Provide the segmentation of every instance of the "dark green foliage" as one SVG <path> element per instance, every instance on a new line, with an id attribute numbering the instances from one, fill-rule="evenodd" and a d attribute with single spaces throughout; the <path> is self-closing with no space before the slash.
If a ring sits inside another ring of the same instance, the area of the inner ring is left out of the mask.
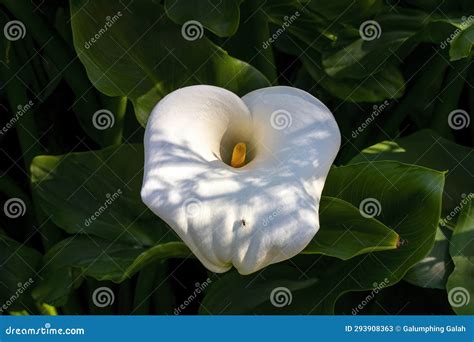
<path id="1" fill-rule="evenodd" d="M 24 313 L 54 313 L 54 305 L 59 314 L 350 314 L 366 295 L 377 289 L 374 299 L 356 313 L 398 313 L 394 303 L 405 304 L 403 313 L 474 314 L 473 264 L 474 130 L 474 87 L 473 82 L 474 2 L 467 0 L 439 1 L 323 0 L 171 0 L 111 1 L 107 0 L 33 1 L 4 0 L 0 3 L 2 35 L 0 41 L 0 299 L 1 314 Z M 143 174 L 143 134 L 150 111 L 161 98 L 182 86 L 208 84 L 224 87 L 242 96 L 253 90 L 273 85 L 291 85 L 308 91 L 324 102 L 336 117 L 343 139 L 341 149 L 327 180 L 320 205 L 321 228 L 315 239 L 298 256 L 245 277 L 234 271 L 218 275 L 209 273 L 170 228 L 141 202 L 140 191 Z M 286 288 L 292 297 L 288 306 L 274 305 L 272 294 L 276 288 Z M 373 218 L 361 215 L 360 205 L 369 198 L 379 207 Z M 435 296 L 438 308 L 425 310 L 413 303 L 432 303 Z M 99 297 L 95 291 L 106 288 L 108 292 Z M 459 306 L 467 293 L 471 300 Z"/>

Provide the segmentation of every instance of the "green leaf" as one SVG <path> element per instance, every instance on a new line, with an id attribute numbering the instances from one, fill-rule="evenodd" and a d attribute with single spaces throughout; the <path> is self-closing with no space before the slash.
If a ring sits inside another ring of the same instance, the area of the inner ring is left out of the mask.
<path id="1" fill-rule="evenodd" d="M 469 27 L 464 29 L 456 35 L 456 36 L 451 42 L 451 46 L 449 52 L 451 61 L 455 61 L 460 59 L 469 57 L 471 53 L 472 47 L 474 44 L 474 24 L 471 24 Z M 474 21 L 474 16 L 472 20 Z"/>
<path id="2" fill-rule="evenodd" d="M 262 0 L 258 1 L 244 1 L 241 5 L 241 17 L 238 31 L 233 36 L 228 38 L 222 43 L 222 47 L 228 51 L 232 55 L 252 65 L 262 72 L 270 81 L 273 85 L 277 80 L 276 67 L 273 50 L 264 44 L 269 39 L 271 35 L 268 22 L 268 14 L 262 7 Z"/>
<path id="3" fill-rule="evenodd" d="M 310 49 L 321 51 L 330 47 L 337 38 L 334 33 L 332 20 L 330 24 L 320 13 L 309 11 L 308 6 L 304 6 L 297 1 L 286 2 L 285 0 L 281 3 L 269 2 L 265 3 L 264 12 L 268 17 L 269 23 L 273 24 L 271 30 L 273 41 L 280 49 L 280 42 L 287 39 L 286 45 L 293 48 L 286 49 L 289 54 L 297 56 L 303 55 Z"/>
<path id="4" fill-rule="evenodd" d="M 430 22 L 429 29 L 429 34 L 432 42 L 436 43 L 440 43 L 440 47 L 443 49 L 450 47 L 449 51 L 450 61 L 454 61 L 469 57 L 474 43 L 474 16 L 470 15 L 469 17 L 447 17 L 445 14 L 441 16 L 433 18 Z"/>
<path id="5" fill-rule="evenodd" d="M 62 156 L 39 156 L 34 159 L 31 166 L 32 182 L 35 190 L 42 199 L 41 205 L 43 209 L 51 218 L 54 223 L 69 233 L 88 234 L 114 241 L 116 240 L 146 246 L 151 246 L 165 237 L 169 239 L 175 239 L 169 228 L 142 203 L 140 196 L 143 164 L 143 145 L 119 145 L 94 152 L 80 153 L 72 153 Z"/>
<path id="6" fill-rule="evenodd" d="M 414 285 L 426 288 L 431 288 L 444 289 L 449 276 L 453 269 L 453 264 L 449 252 L 450 242 L 452 231 L 445 227 L 439 227 L 436 232 L 435 243 L 431 251 L 427 256 L 412 267 L 405 276 L 404 280 Z"/>
<path id="7" fill-rule="evenodd" d="M 415 11 L 404 11 L 397 13 L 388 13 L 376 18 L 372 22 L 366 21 L 361 24 L 360 28 L 362 37 L 354 41 L 347 45 L 340 46 L 340 44 L 331 51 L 324 53 L 322 63 L 328 75 L 335 77 L 354 78 L 364 78 L 367 74 L 374 73 L 383 70 L 385 65 L 397 62 L 409 53 L 413 47 L 408 40 L 422 30 L 426 21 L 426 14 Z"/>
<path id="8" fill-rule="evenodd" d="M 446 184 L 444 188 L 441 218 L 444 225 L 453 226 L 456 219 L 457 208 L 465 195 L 466 189 L 474 189 L 474 181 L 470 170 L 474 162 L 474 156 L 471 149 L 454 143 L 440 136 L 436 132 L 429 130 L 422 130 L 409 136 L 390 141 L 385 141 L 372 146 L 362 151 L 360 155 L 356 156 L 350 163 L 357 163 L 362 161 L 395 160 L 427 167 L 442 171 L 447 170 L 446 177 Z M 413 284 L 423 287 L 436 288 L 441 289 L 445 288 L 447 278 L 452 268 L 451 259 L 448 252 L 450 232 L 438 229 L 435 246 L 425 259 L 408 272 L 406 280 Z"/>
<path id="9" fill-rule="evenodd" d="M 437 54 L 429 58 L 429 61 L 422 62 L 423 68 L 420 64 L 414 67 L 410 77 L 410 89 L 400 101 L 396 105 L 393 110 L 383 123 L 378 124 L 383 127 L 384 133 L 390 136 L 397 136 L 400 128 L 406 117 L 410 116 L 411 119 L 415 122 L 418 127 L 428 127 L 432 122 L 433 113 L 438 101 L 434 101 L 432 94 L 436 94 L 441 93 L 445 83 L 445 74 L 447 69 L 451 66 L 446 57 L 441 54 Z M 426 52 L 422 50 L 418 50 L 415 59 L 421 61 L 425 60 Z M 440 75 L 434 79 L 433 74 Z M 371 135 L 369 131 L 364 134 Z M 380 139 L 387 136 L 383 135 Z M 368 145 L 360 145 L 365 147 Z"/>
<path id="10" fill-rule="evenodd" d="M 175 257 L 187 257 L 191 255 L 190 250 L 181 242 L 168 242 L 160 243 L 150 248 L 137 245 L 134 246 L 116 241 L 112 241 L 88 236 L 77 235 L 60 242 L 50 249 L 44 258 L 44 264 L 47 266 L 41 274 L 42 280 L 33 292 L 34 297 L 39 301 L 58 306 L 64 305 L 71 291 L 78 287 L 87 275 L 98 280 L 110 280 L 116 282 L 121 282 L 130 277 L 142 268 L 156 260 Z"/>
<path id="11" fill-rule="evenodd" d="M 158 244 L 150 248 L 119 243 L 98 238 L 93 238 L 79 235 L 62 241 L 52 248 L 45 256 L 46 263 L 51 262 L 51 269 L 59 269 L 65 267 L 73 267 L 81 269 L 81 274 L 88 275 L 93 277 L 98 280 L 110 280 L 116 282 L 120 282 L 130 277 L 137 271 L 145 265 L 157 259 L 177 257 L 188 257 L 191 253 L 189 249 L 181 242 L 176 241 Z"/>
<path id="12" fill-rule="evenodd" d="M 304 66 L 314 80 L 334 96 L 345 101 L 356 102 L 380 102 L 386 99 L 392 99 L 401 97 L 405 89 L 405 81 L 401 73 L 398 68 L 392 65 L 386 66 L 382 71 L 368 74 L 366 78 L 357 80 L 348 78 L 333 78 L 324 73 L 320 66 L 315 64 L 314 60 L 301 56 Z"/>
<path id="13" fill-rule="evenodd" d="M 403 2 L 411 6 L 417 7 L 424 10 L 428 12 L 433 12 L 434 8 L 439 9 L 443 12 L 446 11 L 458 10 L 460 5 L 460 3 L 464 2 L 466 0 L 452 1 L 444 2 L 440 2 L 437 0 L 406 0 Z"/>
<path id="14" fill-rule="evenodd" d="M 305 254 L 321 254 L 346 260 L 358 255 L 370 252 L 394 249 L 398 248 L 399 238 L 398 234 L 380 222 L 373 218 L 366 217 L 362 216 L 359 209 L 347 202 L 336 198 L 328 197 L 322 197 L 319 210 L 320 216 L 320 224 L 321 228 L 314 238 L 302 253 Z"/>
<path id="15" fill-rule="evenodd" d="M 449 277 L 447 284 L 448 296 L 449 301 L 454 311 L 460 315 L 473 315 L 474 313 L 474 218 L 474 195 L 471 194 L 464 204 L 462 209 L 462 213 L 459 219 L 451 239 L 450 253 L 453 259 L 455 266 L 453 273 Z"/>
<path id="16" fill-rule="evenodd" d="M 314 278 L 310 278 L 300 279 L 300 272 L 296 269 L 287 265 L 279 265 L 275 267 L 266 268 L 263 272 L 259 272 L 264 278 L 260 280 L 254 276 L 243 277 L 235 271 L 228 272 L 215 283 L 212 283 L 200 308 L 201 314 L 236 314 L 254 311 L 256 307 L 263 305 L 268 302 L 273 289 L 285 288 L 292 292 L 304 289 L 308 287 L 315 286 L 319 280 Z M 275 314 L 271 308 L 267 310 L 263 309 L 262 313 Z"/>
<path id="17" fill-rule="evenodd" d="M 454 136 L 452 126 L 456 125 L 457 121 L 452 121 L 451 114 L 455 111 L 459 110 L 459 103 L 462 99 L 461 95 L 465 84 L 469 66 L 471 63 L 470 59 L 463 59 L 458 61 L 450 63 L 451 70 L 448 71 L 444 81 L 447 85 L 441 94 L 436 98 L 434 112 L 431 118 L 431 123 L 430 127 L 446 138 L 454 140 Z"/>
<path id="18" fill-rule="evenodd" d="M 369 17 L 377 13 L 383 7 L 384 3 L 382 0 L 363 0 L 355 2 L 350 0 L 340 0 L 338 1 L 313 1 L 309 2 L 308 7 L 311 10 L 323 16 L 327 19 L 341 21 L 354 21 Z"/>
<path id="19" fill-rule="evenodd" d="M 206 28 L 220 37 L 225 37 L 233 35 L 238 29 L 240 16 L 239 7 L 241 0 L 210 0 L 206 1 L 198 0 L 165 0 L 165 7 L 167 15 L 175 22 L 179 24 L 183 24 L 188 21 L 195 20 L 199 22 Z"/>
<path id="20" fill-rule="evenodd" d="M 325 185 L 324 195 L 337 197 L 348 202 L 357 207 L 366 199 L 376 200 L 380 203 L 377 219 L 400 234 L 401 242 L 399 249 L 368 253 L 344 261 L 335 258 L 320 256 L 300 255 L 286 262 L 270 266 L 257 275 L 241 276 L 231 273 L 225 275 L 212 285 L 202 305 L 201 312 L 206 313 L 232 314 L 253 313 L 268 313 L 328 314 L 333 313 L 336 300 L 345 292 L 367 290 L 392 285 L 400 280 L 411 266 L 424 257 L 432 247 L 440 212 L 442 190 L 444 182 L 443 173 L 421 167 L 393 162 L 373 162 L 332 168 Z M 278 307 L 271 304 L 272 291 L 282 291 L 276 287 L 287 287 L 291 294 L 291 303 L 283 307 Z M 286 285 L 289 281 L 297 283 L 290 288 Z M 289 267 L 294 268 L 293 272 L 285 271 Z M 245 305 L 240 304 L 245 297 Z"/>
<path id="21" fill-rule="evenodd" d="M 58 226 L 74 236 L 60 242 L 50 249 L 45 257 L 45 265 L 49 266 L 43 270 L 41 282 L 34 293 L 36 299 L 54 305 L 64 305 L 71 291 L 78 286 L 85 276 L 90 276 L 100 280 L 109 280 L 120 282 L 129 277 L 146 265 L 156 259 L 182 256 L 188 256 L 190 252 L 161 219 L 153 214 L 141 201 L 140 194 L 143 165 L 143 145 L 119 145 L 101 150 L 82 153 L 72 153 L 62 156 L 40 156 L 35 158 L 31 166 L 32 180 L 35 191 L 42 199 L 41 204 L 43 209 Z"/>
<path id="22" fill-rule="evenodd" d="M 152 109 L 159 100 L 175 89 L 194 84 L 209 84 L 224 87 L 242 96 L 252 90 L 268 86 L 269 82 L 258 70 L 246 63 L 232 57 L 205 37 L 199 25 L 194 27 L 195 31 L 186 33 L 186 28 L 175 24 L 168 19 L 162 6 L 154 2 L 134 1 L 125 8 L 122 3 L 103 0 L 90 1 L 84 0 L 71 0 L 72 26 L 75 48 L 93 84 L 103 93 L 110 96 L 126 96 L 132 100 L 138 120 L 144 126 Z M 109 21 L 103 21 L 108 15 Z"/>
<path id="23" fill-rule="evenodd" d="M 32 61 L 35 56 L 41 57 L 42 61 L 51 61 L 54 71 L 47 77 L 51 80 L 42 88 L 41 93 L 35 92 L 35 96 L 44 97 L 54 90 L 54 84 L 63 78 L 74 93 L 76 99 L 68 111 L 72 108 L 75 112 L 82 128 L 93 140 L 103 146 L 111 145 L 110 139 L 120 128 L 118 123 L 104 134 L 106 130 L 98 130 L 94 124 L 94 114 L 103 107 L 96 93 L 91 91 L 91 85 L 84 69 L 73 50 L 62 38 L 60 34 L 50 25 L 54 18 L 49 19 L 39 11 L 35 4 L 29 1 L 6 0 L 2 2 L 15 17 L 26 25 L 26 30 L 36 42 L 26 49 L 32 54 L 28 59 Z M 14 73 L 21 68 L 15 68 L 8 67 L 9 71 Z M 23 68 L 24 64 L 15 57 L 13 61 L 20 63 Z M 40 67 L 34 66 L 35 73 L 39 72 Z M 34 53 L 38 46 L 42 47 L 38 53 Z M 15 106 L 19 103 L 26 103 L 23 101 L 15 101 Z M 32 133 L 31 127 L 28 127 L 28 134 Z"/>
<path id="24" fill-rule="evenodd" d="M 28 298 L 31 289 L 36 285 L 35 282 L 37 280 L 36 273 L 41 261 L 41 254 L 34 249 L 27 246 L 0 233 L 0 268 L 1 272 L 0 285 L 0 303 L 3 303 L 0 307 L 0 313 L 15 309 L 24 308 L 27 304 L 32 305 L 31 297 Z"/>
<path id="25" fill-rule="evenodd" d="M 434 169 L 440 171 L 448 171 L 446 175 L 446 184 L 444 189 L 442 217 L 446 218 L 458 205 L 468 189 L 474 189 L 474 180 L 471 169 L 474 164 L 474 155 L 471 148 L 456 144 L 442 137 L 432 130 L 425 129 L 417 132 L 411 135 L 390 141 L 385 141 L 369 147 L 364 150 L 350 161 L 350 164 L 369 161 L 394 160 L 405 163 L 414 164 Z M 445 221 L 449 224 L 456 217 L 450 217 Z"/>
<path id="26" fill-rule="evenodd" d="M 133 309 L 132 314 L 137 315 L 142 315 L 149 314 L 152 307 L 152 300 L 151 296 L 155 290 L 154 286 L 156 281 L 159 269 L 159 263 L 152 263 L 145 267 L 139 272 L 134 292 L 133 305 Z M 158 280 L 166 279 L 166 275 L 165 277 Z"/>

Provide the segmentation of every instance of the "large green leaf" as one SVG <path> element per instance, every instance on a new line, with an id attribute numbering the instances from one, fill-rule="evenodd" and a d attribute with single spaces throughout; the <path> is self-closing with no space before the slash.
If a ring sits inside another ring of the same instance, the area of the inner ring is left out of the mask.
<path id="1" fill-rule="evenodd" d="M 442 171 L 447 171 L 446 176 L 446 184 L 444 189 L 442 217 L 445 218 L 458 206 L 463 197 L 469 189 L 474 189 L 474 179 L 472 176 L 472 165 L 474 165 L 474 155 L 471 148 L 456 144 L 442 137 L 432 130 L 425 129 L 417 132 L 409 136 L 399 138 L 394 141 L 385 141 L 367 148 L 360 154 L 353 158 L 350 163 L 385 160 L 395 160 L 406 163 L 418 165 Z M 450 218 L 444 221 L 450 225 L 455 217 Z"/>
<path id="2" fill-rule="evenodd" d="M 384 250 L 397 249 L 399 242 L 399 238 L 398 234 L 374 218 L 362 216 L 360 210 L 344 200 L 325 196 L 321 201 L 319 210 L 320 216 L 320 230 L 302 253 L 305 254 L 321 254 L 335 257 L 346 260 L 358 255 L 370 252 Z"/>
<path id="3" fill-rule="evenodd" d="M 356 40 L 345 46 L 338 46 L 323 54 L 323 59 L 322 63 L 326 71 L 329 75 L 334 77 L 357 78 L 364 78 L 368 74 L 383 70 L 385 65 L 391 62 L 399 60 L 408 54 L 413 47 L 409 42 L 409 39 L 422 30 L 426 22 L 426 16 L 424 13 L 412 11 L 389 13 L 376 18 L 372 21 L 366 21 L 360 24 L 360 37 Z"/>
<path id="4" fill-rule="evenodd" d="M 450 253 L 453 259 L 455 267 L 447 282 L 448 298 L 453 309 L 457 314 L 466 315 L 474 315 L 474 221 L 474 196 L 473 194 L 463 207 L 462 213 L 458 221 L 451 240 Z"/>
<path id="5" fill-rule="evenodd" d="M 202 312 L 223 314 L 228 313 L 332 313 L 337 299 L 345 292 L 367 290 L 377 287 L 391 285 L 399 281 L 411 266 L 424 257 L 432 247 L 441 208 L 441 200 L 444 177 L 443 173 L 421 167 L 393 162 L 375 162 L 358 164 L 334 168 L 326 180 L 324 195 L 338 197 L 358 207 L 364 200 L 371 199 L 372 203 L 378 203 L 377 219 L 400 234 L 401 243 L 397 250 L 374 252 L 358 256 L 345 261 L 329 257 L 300 255 L 284 263 L 271 266 L 255 275 L 243 276 L 231 273 L 225 275 L 211 287 L 202 305 Z M 286 287 L 291 293 L 292 300 L 290 305 L 281 307 L 279 301 L 276 306 L 271 304 L 271 296 L 275 301 L 277 292 L 283 293 L 278 287 Z M 295 268 L 291 274 L 282 269 L 288 267 Z M 240 304 L 245 297 L 245 305 Z M 291 282 L 291 288 L 285 285 Z"/>
<path id="6" fill-rule="evenodd" d="M 449 50 L 450 56 L 450 60 L 453 61 L 468 57 L 470 56 L 472 48 L 474 44 L 474 24 L 473 23 L 467 28 L 463 28 L 463 30 L 455 36 L 451 43 L 450 52 Z"/>
<path id="7" fill-rule="evenodd" d="M 168 19 L 162 6 L 155 2 L 147 1 L 135 1 L 128 4 L 126 9 L 121 2 L 77 0 L 71 0 L 72 27 L 75 48 L 93 84 L 103 93 L 110 96 L 127 96 L 133 101 L 138 120 L 144 126 L 152 108 L 163 96 L 180 87 L 195 84 L 209 84 L 224 87 L 242 96 L 252 90 L 268 86 L 269 82 L 259 71 L 246 63 L 231 57 L 223 50 L 214 44 L 203 35 L 202 26 L 195 24 L 179 26 Z"/>
<path id="8" fill-rule="evenodd" d="M 42 199 L 41 205 L 43 209 L 57 225 L 69 233 L 89 234 L 113 241 L 117 240 L 143 246 L 151 246 L 160 241 L 166 236 L 170 239 L 176 239 L 164 223 L 158 218 L 141 202 L 139 194 L 142 180 L 143 158 L 143 145 L 120 145 L 94 152 L 80 153 L 72 153 L 62 156 L 39 156 L 34 159 L 31 166 L 32 182 L 35 190 Z"/>
<path id="9" fill-rule="evenodd" d="M 471 149 L 454 143 L 440 136 L 436 132 L 429 130 L 422 130 L 412 135 L 391 141 L 385 141 L 372 146 L 362 151 L 362 153 L 354 158 L 350 163 L 355 163 L 363 161 L 390 160 L 395 160 L 427 167 L 442 171 L 447 170 L 446 177 L 446 184 L 444 188 L 442 214 L 441 212 L 442 223 L 452 227 L 456 219 L 457 208 L 464 197 L 467 189 L 474 189 L 474 179 L 471 174 L 471 169 L 474 164 L 474 156 Z M 418 286 L 443 289 L 445 287 L 447 278 L 452 268 L 452 263 L 448 251 L 450 233 L 439 228 L 435 245 L 430 254 L 409 272 L 406 280 Z"/>
<path id="10" fill-rule="evenodd" d="M 8 237 L 0 232 L 0 303 L 3 303 L 0 307 L 0 313 L 19 308 L 27 307 L 32 304 L 31 297 L 28 298 L 31 290 L 36 284 L 37 278 L 36 273 L 41 261 L 41 254 L 36 250 Z"/>
<path id="11" fill-rule="evenodd" d="M 247 277 L 243 277 L 235 271 L 231 271 L 227 273 L 222 277 L 207 290 L 208 294 L 201 306 L 200 311 L 204 314 L 229 314 L 254 312 L 256 307 L 263 305 L 268 302 L 271 295 L 271 291 L 275 289 L 286 289 L 291 292 L 302 290 L 309 287 L 317 285 L 320 280 L 316 278 L 305 277 L 301 280 L 301 274 L 296 268 L 280 264 L 279 265 L 266 268 L 263 272 L 259 272 L 259 277 L 251 276 Z M 264 308 L 262 313 L 274 314 L 272 309 L 265 310 Z"/>
<path id="12" fill-rule="evenodd" d="M 156 260 L 174 257 L 187 257 L 191 255 L 190 250 L 181 242 L 170 242 L 160 243 L 150 248 L 139 246 L 134 246 L 116 241 L 112 241 L 88 236 L 77 235 L 62 241 L 49 250 L 44 259 L 45 268 L 41 274 L 42 278 L 32 295 L 39 301 L 52 305 L 61 306 L 65 304 L 70 293 L 81 284 L 84 277 L 89 276 L 99 280 L 110 280 L 116 282 L 121 282 L 130 277 L 142 268 Z"/>
<path id="13" fill-rule="evenodd" d="M 85 276 L 90 276 L 100 280 L 109 280 L 120 282 L 129 277 L 155 259 L 183 256 L 188 256 L 190 252 L 168 227 L 141 202 L 140 193 L 143 165 L 143 145 L 120 145 L 93 152 L 73 153 L 62 156 L 40 156 L 35 158 L 31 166 L 32 180 L 35 192 L 41 197 L 43 209 L 59 227 L 69 233 L 77 235 L 62 241 L 49 250 L 44 260 L 46 266 L 41 273 L 42 280 L 34 292 L 35 299 L 55 305 L 64 305 L 71 291 L 79 285 Z"/>
<path id="14" fill-rule="evenodd" d="M 320 66 L 312 59 L 302 56 L 304 66 L 313 79 L 334 96 L 346 101 L 355 102 L 380 102 L 386 99 L 392 99 L 401 97 L 405 89 L 405 81 L 400 71 L 394 65 L 389 65 L 379 72 L 374 71 L 367 74 L 364 79 L 338 78 L 334 78 L 324 73 Z"/>
<path id="15" fill-rule="evenodd" d="M 421 37 L 427 35 L 427 41 L 432 43 L 439 44 L 442 49 L 449 48 L 449 56 L 450 61 L 454 61 L 468 57 L 469 57 L 474 41 L 474 16 L 470 15 L 469 17 L 464 16 L 460 17 L 456 16 L 447 15 L 443 12 L 441 16 L 433 15 L 426 30 Z"/>
<path id="16" fill-rule="evenodd" d="M 452 231 L 445 227 L 438 227 L 436 234 L 434 246 L 427 256 L 412 267 L 407 273 L 404 278 L 404 280 L 412 284 L 425 288 L 431 288 L 444 289 L 449 276 L 453 269 L 453 264 L 449 254 L 450 242 Z"/>
<path id="17" fill-rule="evenodd" d="M 233 35 L 236 31 L 239 25 L 239 7 L 241 0 L 208 0 L 204 1 L 200 0 L 165 0 L 165 7 L 167 15 L 174 21 L 179 24 L 185 24 L 185 22 L 193 20 L 197 21 L 212 32 L 221 37 L 225 37 Z"/>

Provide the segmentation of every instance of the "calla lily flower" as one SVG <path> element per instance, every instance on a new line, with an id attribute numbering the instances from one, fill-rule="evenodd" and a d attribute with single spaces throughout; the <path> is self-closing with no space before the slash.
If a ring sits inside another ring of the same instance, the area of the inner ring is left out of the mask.
<path id="1" fill-rule="evenodd" d="M 326 177 L 340 147 L 340 132 L 333 115 L 324 104 L 310 94 L 296 88 L 280 86 L 256 90 L 241 98 L 229 91 L 215 86 L 199 85 L 176 90 L 161 100 L 152 111 L 145 132 L 145 162 L 143 186 L 141 192 L 143 202 L 170 226 L 207 268 L 214 272 L 224 272 L 234 266 L 240 274 L 250 274 L 268 265 L 288 259 L 301 252 L 313 238 L 319 229 L 319 203 Z"/>

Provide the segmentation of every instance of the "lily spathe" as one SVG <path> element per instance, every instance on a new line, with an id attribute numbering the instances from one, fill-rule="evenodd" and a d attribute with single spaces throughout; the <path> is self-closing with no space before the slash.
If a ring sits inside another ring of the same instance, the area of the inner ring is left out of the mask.
<path id="1" fill-rule="evenodd" d="M 241 98 L 229 91 L 215 86 L 199 85 L 176 90 L 161 100 L 153 110 L 147 124 L 144 141 L 145 151 L 144 179 L 141 194 L 143 202 L 172 228 L 206 267 L 213 272 L 224 272 L 234 267 L 242 274 L 250 274 L 267 266 L 290 258 L 301 252 L 315 236 L 319 228 L 319 204 L 326 177 L 339 149 L 341 139 L 338 126 L 332 114 L 324 104 L 308 93 L 299 89 L 281 86 L 258 89 Z"/>

